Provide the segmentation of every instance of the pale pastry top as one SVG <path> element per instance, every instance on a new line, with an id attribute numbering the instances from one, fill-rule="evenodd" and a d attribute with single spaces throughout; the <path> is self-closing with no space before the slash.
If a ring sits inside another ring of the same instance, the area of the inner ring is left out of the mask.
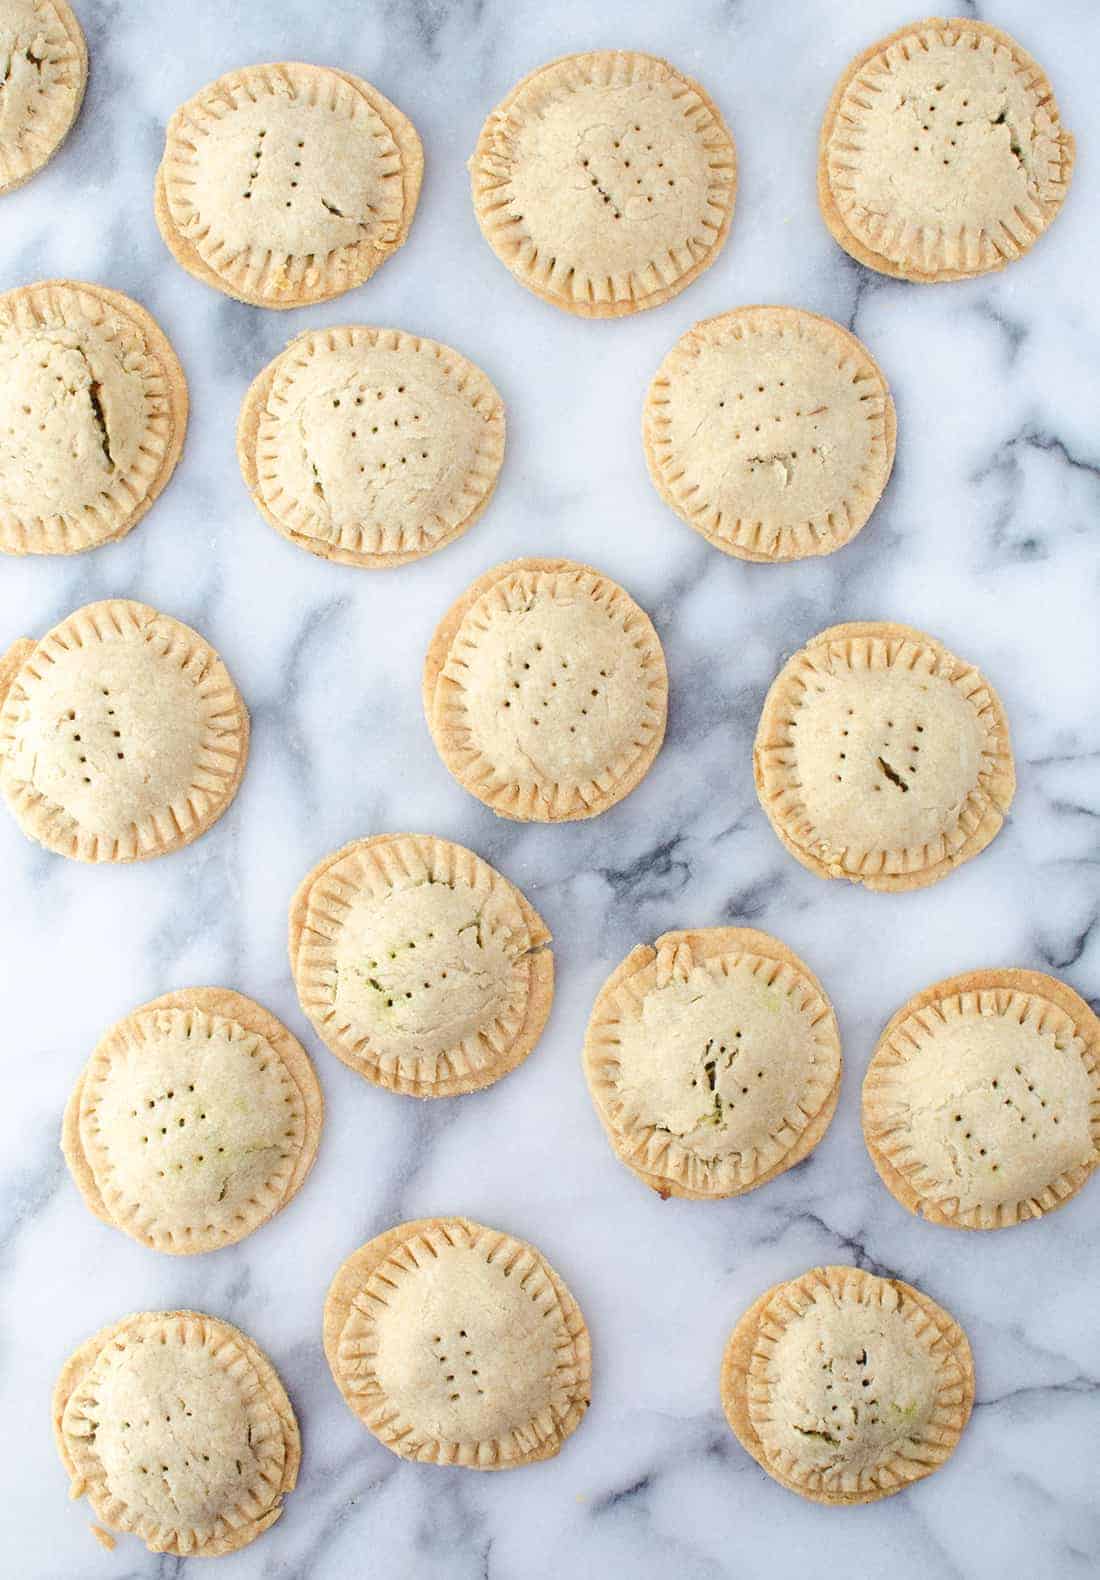
<path id="1" fill-rule="evenodd" d="M 243 1547 L 279 1516 L 282 1493 L 294 1486 L 300 1450 L 297 1426 L 287 1397 L 269 1362 L 252 1342 L 227 1323 L 193 1312 L 149 1312 L 130 1317 L 97 1335 L 72 1358 L 59 1381 L 54 1407 L 59 1447 L 73 1478 L 72 1495 L 88 1494 L 97 1517 L 113 1530 L 135 1532 L 155 1551 L 212 1556 Z"/>
<path id="2" fill-rule="evenodd" d="M 127 1015 L 101 1039 L 74 1092 L 63 1138 L 68 1161 L 94 1211 L 154 1249 L 179 1253 L 201 1252 L 238 1241 L 284 1205 L 311 1165 L 321 1121 L 321 1095 L 305 1052 L 279 1023 L 251 1001 L 224 990 L 190 988 Z"/>
<path id="3" fill-rule="evenodd" d="M 974 1397 L 973 1364 L 966 1336 L 951 1316 L 926 1295 L 899 1280 L 883 1278 L 851 1266 L 819 1267 L 765 1292 L 744 1315 L 731 1334 L 722 1369 L 722 1401 L 731 1426 L 749 1452 L 780 1483 L 814 1501 L 837 1505 L 865 1503 L 887 1496 L 934 1471 L 952 1454 L 967 1423 Z"/>
<path id="4" fill-rule="evenodd" d="M 463 1219 L 440 1219 L 405 1225 L 362 1248 L 337 1275 L 326 1306 L 326 1348 L 338 1382 L 353 1409 L 382 1440 L 405 1457 L 496 1468 L 555 1453 L 588 1405 L 589 1367 L 587 1332 L 570 1294 L 533 1247 Z"/>
<path id="5" fill-rule="evenodd" d="M 834 551 L 861 529 L 882 492 L 892 464 L 895 433 L 893 405 L 883 375 L 858 339 L 827 319 L 789 308 L 747 307 L 702 322 L 682 336 L 663 361 L 648 391 L 644 423 L 647 462 L 656 487 L 678 513 L 724 552 L 752 559 L 788 559 Z"/>
<path id="6" fill-rule="evenodd" d="M 143 512 L 163 484 L 178 455 L 187 416 L 186 384 L 172 348 L 145 312 L 126 297 L 98 286 L 46 281 L 0 296 L 0 550 L 11 552 L 73 552 L 120 536 Z"/>
<path id="7" fill-rule="evenodd" d="M 0 0 L 0 194 L 20 185 L 47 162 L 68 132 L 82 103 L 87 73 L 87 52 L 80 26 L 65 0 Z"/>
<path id="8" fill-rule="evenodd" d="M 433 737 L 450 769 L 468 789 L 504 814 L 532 820 L 593 815 L 630 790 L 655 756 L 663 738 L 667 704 L 667 679 L 661 646 L 647 616 L 620 587 L 587 567 L 564 561 L 526 560 L 502 566 L 477 583 L 441 625 L 429 656 L 424 690 Z"/>
<path id="9" fill-rule="evenodd" d="M 405 238 L 416 205 L 422 166 L 420 142 L 408 120 L 369 84 L 340 71 L 298 63 L 251 66 L 219 78 L 176 111 L 168 127 L 161 176 L 169 245 L 183 246 L 192 271 L 240 298 L 275 307 L 325 299 L 362 282 Z"/>
<path id="10" fill-rule="evenodd" d="M 288 535 L 323 554 L 329 552 L 351 563 L 418 556 L 447 543 L 475 519 L 492 491 L 503 458 L 505 413 L 499 395 L 483 373 L 451 348 L 398 331 L 354 326 L 306 333 L 295 340 L 261 376 L 254 412 L 251 393 L 242 415 L 241 439 L 246 473 L 266 514 Z"/>
<path id="11" fill-rule="evenodd" d="M 359 841 L 328 857 L 303 882 L 291 908 L 291 963 L 302 1004 L 328 1046 L 351 1066 L 378 1083 L 424 1095 L 472 1090 L 509 1071 L 533 1046 L 549 1008 L 553 963 L 544 948 L 550 935 L 518 890 L 470 850 L 430 836 L 392 835 Z"/>
<path id="12" fill-rule="evenodd" d="M 887 1464 L 932 1426 L 941 1365 L 921 1330 L 920 1313 L 888 1290 L 881 1300 L 866 1301 L 834 1293 L 828 1285 L 818 1284 L 806 1309 L 780 1329 L 761 1370 L 771 1397 L 750 1411 L 767 1453 L 781 1464 L 792 1463 L 832 1480 L 863 1479 Z"/>
<path id="13" fill-rule="evenodd" d="M 995 835 L 1013 795 L 1014 779 L 1007 724 L 999 699 L 979 672 L 922 633 L 903 626 L 867 623 L 837 627 L 821 634 L 787 662 L 768 694 L 754 748 L 757 783 L 764 808 L 790 849 L 816 871 L 882 887 L 906 887 L 934 880 L 982 847 Z"/>
<path id="14" fill-rule="evenodd" d="M 0 714 L 0 789 L 28 833 L 59 852 L 87 860 L 132 859 L 185 843 L 216 819 L 236 791 L 247 749 L 248 726 L 243 704 L 220 659 L 190 628 L 141 604 L 119 600 L 84 606 L 36 644 L 17 670 Z"/>
<path id="15" fill-rule="evenodd" d="M 842 1059 L 833 1009 L 806 967 L 778 941 L 747 929 L 714 929 L 664 935 L 653 948 L 639 947 L 613 975 L 597 999 L 584 1049 L 590 1087 L 616 1150 L 653 1184 L 699 1196 L 735 1194 L 797 1160 L 805 1131 L 835 1097 Z"/>
<path id="16" fill-rule="evenodd" d="M 522 282 L 557 305 L 589 317 L 636 311 L 669 298 L 712 262 L 727 233 L 737 184 L 733 140 L 719 113 L 699 85 L 656 57 L 630 52 L 606 51 L 564 57 L 528 75 L 487 119 L 470 165 L 475 205 L 485 238 Z"/>
<path id="17" fill-rule="evenodd" d="M 907 1205 L 937 1221 L 968 1227 L 1000 1227 L 1055 1208 L 1077 1191 L 1100 1161 L 1100 1026 L 1087 1006 L 1060 983 L 1033 973 L 991 971 L 949 980 L 923 993 L 893 1019 L 870 1064 L 864 1087 L 864 1128 L 872 1153 L 889 1164 L 888 1183 Z"/>
<path id="18" fill-rule="evenodd" d="M 855 256 L 890 273 L 932 278 L 986 272 L 1027 250 L 1055 216 L 1066 194 L 1073 161 L 1073 141 L 1061 125 L 1051 86 L 1037 63 L 1004 32 L 972 19 L 944 22 L 934 19 L 904 28 L 868 51 L 844 74 L 821 133 L 825 182 L 839 222 L 853 239 Z"/>

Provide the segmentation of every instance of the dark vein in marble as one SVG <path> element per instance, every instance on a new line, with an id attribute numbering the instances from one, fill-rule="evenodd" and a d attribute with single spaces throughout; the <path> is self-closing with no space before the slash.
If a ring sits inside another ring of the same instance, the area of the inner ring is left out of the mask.
<path id="1" fill-rule="evenodd" d="M 999 333 L 1004 341 L 1006 353 L 1006 362 L 1009 367 L 1013 366 L 1029 334 L 1029 327 L 1025 321 L 1013 318 L 996 307 L 990 298 L 982 297 L 970 304 L 970 311 L 977 317 L 993 325 Z"/>
<path id="2" fill-rule="evenodd" d="M 630 1502 L 649 1490 L 654 1485 L 654 1474 L 648 1472 L 624 1487 L 612 1490 L 590 1504 L 590 1513 L 596 1519 L 609 1510 Z"/>
<path id="3" fill-rule="evenodd" d="M 352 601 L 349 596 L 333 597 L 310 608 L 299 621 L 274 687 L 267 696 L 249 701 L 253 728 L 264 748 L 269 746 L 282 757 L 298 788 L 300 811 L 318 812 L 316 777 L 313 772 L 308 740 L 298 716 L 298 697 L 303 675 L 313 664 L 313 649 L 352 610 Z"/>
<path id="4" fill-rule="evenodd" d="M 1059 1395 L 1090 1396 L 1100 1394 L 1100 1379 L 1082 1374 L 1060 1382 L 1047 1384 L 1029 1384 L 1005 1390 L 998 1394 L 975 1398 L 974 1409 L 991 1409 L 1019 1401 L 1031 1401 L 1042 1402 Z"/>
<path id="5" fill-rule="evenodd" d="M 831 1225 L 817 1213 L 807 1208 L 803 1208 L 784 1214 L 782 1227 L 775 1239 L 779 1239 L 801 1224 L 808 1224 L 825 1235 L 852 1259 L 853 1265 L 863 1270 L 887 1279 L 904 1279 L 904 1274 L 896 1268 L 882 1262 L 872 1256 L 860 1232 L 849 1234 Z"/>
<path id="6" fill-rule="evenodd" d="M 1094 909 L 1084 926 L 1067 938 L 1059 948 L 1045 942 L 1041 936 L 1035 935 L 1034 948 L 1039 958 L 1054 974 L 1059 974 L 1077 963 L 1084 955 L 1100 917 Z"/>
<path id="7" fill-rule="evenodd" d="M 656 899 L 667 899 L 684 892 L 690 883 L 692 875 L 692 863 L 681 853 L 687 837 L 681 832 L 658 843 L 621 867 L 602 866 L 595 869 L 611 889 L 616 903 L 650 901 Z"/>

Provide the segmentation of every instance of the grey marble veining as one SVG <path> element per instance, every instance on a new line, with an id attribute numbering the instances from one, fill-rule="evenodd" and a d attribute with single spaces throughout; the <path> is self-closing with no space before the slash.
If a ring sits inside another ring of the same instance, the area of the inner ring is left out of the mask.
<path id="1" fill-rule="evenodd" d="M 95 1327 L 135 1308 L 192 1305 L 238 1321 L 272 1355 L 304 1429 L 303 1476 L 276 1528 L 217 1570 L 228 1579 L 536 1580 L 542 1576 L 784 1580 L 810 1569 L 912 1580 L 1083 1580 L 1100 1566 L 1100 1184 L 1047 1221 L 988 1237 L 939 1231 L 908 1216 L 879 1185 L 858 1133 L 859 1083 L 879 1028 L 909 993 L 958 969 L 1016 964 L 1054 971 L 1095 1001 L 1100 991 L 1100 742 L 1097 536 L 1100 517 L 1100 306 L 1097 301 L 1100 10 L 1089 0 L 969 7 L 1015 34 L 1048 68 L 1080 153 L 1073 191 L 1050 235 L 1001 277 L 923 289 L 868 274 L 835 248 L 816 212 L 813 176 L 818 119 L 838 72 L 859 48 L 914 15 L 904 0 L 555 0 L 187 0 L 76 0 L 93 56 L 88 99 L 72 139 L 40 178 L 0 203 L 0 290 L 50 275 L 95 279 L 141 298 L 171 335 L 191 381 L 192 423 L 179 472 L 145 521 L 123 542 L 79 558 L 0 565 L 0 641 L 44 629 L 81 602 L 115 593 L 142 598 L 198 626 L 221 649 L 253 712 L 253 754 L 239 799 L 212 832 L 185 852 L 127 870 L 87 870 L 40 852 L 0 820 L 5 1081 L 0 1109 L 0 1570 L 22 1580 L 198 1576 L 200 1563 L 154 1558 L 131 1540 L 108 1556 L 89 1537 L 87 1505 L 70 1506 L 49 1431 L 48 1396 L 59 1363 Z M 813 1157 L 763 1190 L 725 1204 L 661 1203 L 611 1158 L 583 1087 L 578 1050 L 595 990 L 632 944 L 672 927 L 723 922 L 768 928 L 809 960 L 837 1005 L 848 1064 L 836 1120 Z M 518 288 L 479 238 L 463 166 L 485 113 L 525 71 L 561 52 L 618 45 L 661 52 L 704 82 L 735 131 L 742 177 L 730 241 L 712 270 L 666 307 L 616 324 L 573 321 Z M 827 623 L 887 616 L 930 629 L 989 673 L 1013 726 L 1021 786 L 1008 826 L 986 854 L 931 890 L 893 897 L 820 882 L 783 853 L 754 800 L 749 749 L 763 694 L 782 657 Z M 285 910 L 292 887 L 321 854 L 358 835 L 402 826 L 467 842 L 524 887 L 557 935 L 558 993 L 547 1035 L 522 1069 L 482 1095 L 424 1105 L 369 1088 L 309 1037 L 286 972 Z M 459 1210 L 535 1240 L 582 1302 L 594 1338 L 595 1398 L 588 1418 L 555 1462 L 493 1478 L 403 1464 L 375 1442 L 342 1405 L 318 1346 L 322 1292 L 347 1251 L 400 1218 Z M 241 1245 L 203 1258 L 162 1259 L 90 1218 L 56 1148 L 61 1109 L 77 1070 L 104 1026 L 150 996 L 196 982 L 236 986 L 279 1013 L 315 1053 L 329 1111 L 317 1169 L 289 1210 Z M 282 57 L 336 64 L 368 77 L 412 117 L 426 143 L 426 183 L 409 243 L 364 289 L 320 308 L 276 315 L 234 304 L 188 278 L 165 253 L 151 217 L 152 181 L 166 118 L 177 103 L 230 66 Z M 501 823 L 453 784 L 430 747 L 418 700 L 421 657 L 438 615 L 477 574 L 515 553 L 559 553 L 595 562 L 653 612 L 672 673 L 669 741 L 642 788 L 608 815 L 548 829 Z M 233 458 L 235 414 L 251 376 L 301 327 L 354 320 L 405 327 L 454 344 L 485 368 L 508 402 L 509 448 L 497 497 L 472 533 L 426 562 L 375 576 L 321 563 L 279 538 L 251 506 Z M 897 467 L 881 507 L 855 542 L 830 559 L 773 569 L 732 562 L 709 548 L 662 505 L 647 480 L 638 433 L 642 392 L 665 350 L 695 320 L 744 302 L 797 304 L 835 317 L 864 337 L 893 385 L 899 420 Z M 976 1350 L 978 1408 L 951 1466 L 898 1498 L 853 1511 L 816 1509 L 770 1482 L 729 1435 L 717 1401 L 717 1367 L 729 1327 L 762 1287 L 833 1259 L 915 1281 L 960 1317 Z"/>

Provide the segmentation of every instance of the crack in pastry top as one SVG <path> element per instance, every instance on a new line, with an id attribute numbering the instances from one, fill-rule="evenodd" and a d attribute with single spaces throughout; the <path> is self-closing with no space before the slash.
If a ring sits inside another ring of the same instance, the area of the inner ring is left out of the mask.
<path id="1" fill-rule="evenodd" d="M 862 527 L 880 497 L 893 462 L 895 428 L 893 405 L 881 371 L 861 343 L 832 321 L 796 309 L 765 307 L 740 308 L 693 326 L 665 357 L 648 391 L 644 423 L 647 462 L 655 485 L 680 516 L 725 551 L 751 558 L 790 558 L 836 550 Z"/>
<path id="2" fill-rule="evenodd" d="M 83 34 L 69 6 L 56 0 L 0 0 L 0 194 L 20 185 L 46 163 L 66 136 L 83 99 L 87 68 Z"/>
<path id="3" fill-rule="evenodd" d="M 485 375 L 456 351 L 400 332 L 355 327 L 306 333 L 273 363 L 255 438 L 257 483 L 262 504 L 291 532 L 360 555 L 425 552 L 453 536 L 473 517 L 494 487 L 503 454 L 504 422 L 501 399 Z"/>
<path id="4" fill-rule="evenodd" d="M 677 1182 L 698 1195 L 720 1195 L 745 1189 L 791 1162 L 809 1125 L 834 1101 L 842 1063 L 835 1017 L 817 982 L 780 942 L 741 928 L 665 934 L 654 949 L 638 948 L 616 971 L 597 999 L 584 1049 L 592 1091 L 617 1149 L 652 1182 Z"/>
<path id="5" fill-rule="evenodd" d="M 1100 1026 L 1087 1006 L 1063 984 L 1034 972 L 988 971 L 946 981 L 918 995 L 893 1018 L 870 1063 L 864 1087 L 864 1128 L 873 1159 L 887 1163 L 886 1184 L 911 1208 L 938 1222 L 979 1229 L 1008 1225 L 1056 1208 L 1078 1191 L 1100 1161 Z"/>
<path id="6" fill-rule="evenodd" d="M 488 118 L 471 162 L 475 204 L 484 234 L 503 260 L 536 291 L 576 311 L 627 310 L 652 305 L 677 291 L 714 257 L 728 229 L 737 181 L 733 141 L 719 114 L 699 87 L 665 62 L 647 55 L 607 51 L 568 57 L 545 66 L 522 81 Z"/>
<path id="7" fill-rule="evenodd" d="M 417 134 L 403 115 L 369 84 L 339 71 L 298 63 L 249 67 L 218 79 L 177 110 L 168 127 L 162 173 L 167 219 L 213 277 L 232 293 L 275 305 L 322 299 L 361 283 L 404 240 L 418 196 L 422 158 Z"/>
<path id="8" fill-rule="evenodd" d="M 178 455 L 187 413 L 186 384 L 171 347 L 144 310 L 124 296 L 104 288 L 57 281 L 20 288 L 0 298 L 0 548 L 12 552 L 73 551 L 119 536 L 142 514 L 167 479 Z"/>
<path id="9" fill-rule="evenodd" d="M 1009 37 L 993 27 L 969 19 L 945 23 L 935 19 L 900 30 L 860 58 L 841 81 L 823 129 L 822 146 L 828 189 L 840 219 L 872 265 L 932 277 L 985 272 L 1026 251 L 1056 215 L 1066 193 L 1073 160 L 1073 140 L 1062 128 L 1052 90 L 1038 64 Z"/>

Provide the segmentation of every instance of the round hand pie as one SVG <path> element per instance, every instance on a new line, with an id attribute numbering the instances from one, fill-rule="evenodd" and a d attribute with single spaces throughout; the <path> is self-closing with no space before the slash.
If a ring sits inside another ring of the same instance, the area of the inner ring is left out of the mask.
<path id="1" fill-rule="evenodd" d="M 421 1097 L 458 1095 L 485 1087 L 517 1067 L 533 1049 L 543 1029 L 553 997 L 553 962 L 548 929 L 520 891 L 471 851 L 436 837 L 402 834 L 355 841 L 327 857 L 302 881 L 291 903 L 289 937 L 291 969 L 302 1006 L 322 1040 L 338 1058 L 375 1084 Z"/>
<path id="2" fill-rule="evenodd" d="M 836 1505 L 868 1503 L 894 1493 L 937 1470 L 951 1456 L 968 1421 L 974 1397 L 974 1373 L 967 1336 L 947 1312 L 914 1287 L 846 1266 L 821 1267 L 766 1291 L 743 1316 L 730 1336 L 721 1371 L 721 1398 L 731 1428 L 743 1446 L 770 1476 L 792 1491 L 815 1502 Z"/>
<path id="3" fill-rule="evenodd" d="M 122 537 L 139 521 L 168 482 L 179 458 L 187 425 L 188 393 L 183 371 L 166 337 L 148 313 L 129 297 L 96 285 L 49 280 L 0 295 L 0 552 L 15 554 L 76 553 Z"/>
<path id="4" fill-rule="evenodd" d="M 738 178 L 733 140 L 719 112 L 700 86 L 663 60 L 633 51 L 600 51 L 563 57 L 531 73 L 491 112 L 469 164 L 474 204 L 483 235 L 521 284 L 558 307 L 585 317 L 620 316 L 658 305 L 678 293 L 712 263 L 727 238 Z"/>
<path id="5" fill-rule="evenodd" d="M 156 183 L 155 214 L 163 239 L 177 261 L 196 278 L 237 299 L 262 307 L 287 308 L 325 301 L 363 283 L 405 242 L 417 204 L 423 168 L 422 144 L 410 121 L 370 84 L 346 72 L 300 63 L 255 65 L 223 75 L 179 108 L 171 118 Z"/>
<path id="6" fill-rule="evenodd" d="M 555 1456 L 588 1410 L 591 1380 L 590 1342 L 583 1317 L 564 1283 L 534 1247 L 463 1218 L 437 1218 L 401 1224 L 364 1245 L 341 1266 L 327 1294 L 324 1317 L 324 1347 L 332 1373 L 350 1408 L 386 1447 L 405 1459 L 484 1470 L 508 1469 Z"/>
<path id="7" fill-rule="evenodd" d="M 1063 129 L 1051 86 L 1038 63 L 1004 32 L 978 20 L 932 18 L 906 26 L 865 50 L 844 72 L 828 105 L 820 137 L 818 188 L 821 211 L 834 238 L 853 258 L 877 271 L 919 282 L 966 278 L 996 270 L 1025 253 L 1055 218 L 1066 195 L 1074 161 L 1074 139 Z"/>
<path id="8" fill-rule="evenodd" d="M 915 996 L 895 1014 L 884 1031 L 869 1066 L 863 1088 L 863 1132 L 878 1173 L 898 1202 L 932 1222 L 960 1228 L 987 1229 L 1011 1225 L 1056 1209 L 1078 1193 L 1100 1161 L 1100 1023 L 1085 1002 L 1065 984 L 1037 972 L 990 969 L 947 979 Z"/>
<path id="9" fill-rule="evenodd" d="M 70 131 L 80 109 L 86 87 L 88 57 L 84 34 L 66 0 L 0 0 L 0 148 L 0 195 L 24 184 L 52 158 Z"/>
<path id="10" fill-rule="evenodd" d="M 801 960 L 774 937 L 747 928 L 715 928 L 665 934 L 652 946 L 638 946 L 609 978 L 596 1000 L 585 1041 L 584 1060 L 589 1089 L 614 1151 L 640 1179 L 662 1194 L 704 1199 L 737 1195 L 761 1185 L 805 1158 L 825 1133 L 835 1109 L 840 1085 L 841 1053 L 835 1015 L 821 985 Z"/>
<path id="11" fill-rule="evenodd" d="M 643 416 L 643 435 L 649 475 L 663 498 L 684 520 L 725 553 L 754 561 L 790 560 L 833 552 L 854 537 L 870 516 L 890 475 L 895 450 L 896 414 L 884 376 L 862 343 L 829 319 L 793 308 L 743 307 L 694 325 L 667 354 L 649 388 Z"/>
<path id="12" fill-rule="evenodd" d="M 622 588 L 590 567 L 566 560 L 531 558 L 504 563 L 478 579 L 452 607 L 437 628 L 426 659 L 423 686 L 425 712 L 434 743 L 448 769 L 462 785 L 500 815 L 523 821 L 567 821 L 594 816 L 615 804 L 637 786 L 655 759 L 664 738 L 667 710 L 667 675 L 662 647 L 650 619 Z"/>
<path id="13" fill-rule="evenodd" d="M 504 454 L 505 420 L 501 397 L 481 370 L 451 348 L 400 331 L 351 326 L 304 332 L 256 377 L 243 404 L 237 434 L 238 459 L 248 488 L 266 519 L 291 541 L 324 558 L 367 568 L 388 567 L 419 558 L 457 539 L 480 517 L 493 493 Z"/>
<path id="14" fill-rule="evenodd" d="M 135 1314 L 99 1331 L 72 1355 L 57 1380 L 53 1401 L 55 1439 L 75 1497 L 87 1496 L 97 1518 L 110 1530 L 138 1535 L 152 1552 L 204 1558 L 234 1552 L 250 1543 L 281 1516 L 283 1495 L 295 1487 L 300 1459 L 300 1434 L 291 1404 L 268 1358 L 247 1336 L 222 1320 L 192 1311 L 158 1311 Z"/>
<path id="15" fill-rule="evenodd" d="M 805 866 L 822 877 L 845 878 L 876 890 L 906 890 L 931 884 L 985 848 L 998 832 L 1014 795 L 1015 777 L 1007 721 L 999 697 L 980 673 L 933 638 L 903 625 L 875 622 L 836 626 L 819 634 L 785 664 L 767 694 L 754 745 L 754 774 L 760 802 L 782 843 Z"/>
<path id="16" fill-rule="evenodd" d="M 39 640 L 20 639 L 0 659 L 0 792 L 25 833 L 52 851 L 83 861 L 132 861 L 162 854 L 192 842 L 221 816 L 237 792 L 248 754 L 249 726 L 246 708 L 222 661 L 193 629 L 145 605 L 127 600 L 110 600 L 83 606 Z"/>
<path id="17" fill-rule="evenodd" d="M 65 1111 L 62 1144 L 68 1165 L 91 1211 L 152 1249 L 178 1254 L 199 1253 L 237 1242 L 282 1209 L 301 1186 L 315 1159 L 323 1113 L 322 1096 L 311 1064 L 300 1044 L 276 1018 L 252 1000 L 225 989 L 193 988 L 166 995 L 136 1010 L 105 1032 L 77 1082 Z"/>

